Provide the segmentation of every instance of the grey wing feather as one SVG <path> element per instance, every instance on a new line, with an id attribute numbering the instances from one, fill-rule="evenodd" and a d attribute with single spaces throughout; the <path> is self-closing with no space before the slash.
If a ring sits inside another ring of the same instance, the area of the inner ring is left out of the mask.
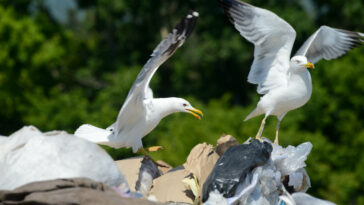
<path id="1" fill-rule="evenodd" d="M 329 60 L 337 58 L 347 53 L 351 49 L 363 43 L 364 41 L 364 34 L 362 33 L 349 31 L 341 29 L 332 28 L 327 26 L 321 26 L 315 33 L 310 36 L 296 53 L 296 55 L 302 55 L 307 57 L 310 62 L 315 63 L 322 59 Z"/>
<path id="2" fill-rule="evenodd" d="M 185 41 L 192 32 L 197 20 L 198 16 L 197 12 L 193 11 L 180 21 L 175 27 L 171 33 L 169 33 L 167 37 L 161 41 L 157 47 L 156 47 L 151 55 L 151 57 L 144 66 L 141 71 L 138 75 L 136 80 L 133 85 L 129 93 L 129 95 L 138 87 L 142 88 L 143 95 L 146 95 L 150 80 L 160 65 L 164 63 L 169 57 L 173 55 L 176 50 L 181 46 L 182 46 Z"/>
<path id="3" fill-rule="evenodd" d="M 296 35 L 295 30 L 286 22 L 275 14 L 265 9 L 258 8 L 244 2 L 236 0 L 219 0 L 229 19 L 242 36 L 255 45 L 254 58 L 248 77 L 248 82 L 255 84 L 258 84 L 258 93 L 263 94 L 285 82 L 286 72 L 289 67 L 289 60 L 292 48 Z"/>
<path id="4" fill-rule="evenodd" d="M 193 11 L 181 20 L 167 37 L 160 42 L 151 55 L 151 57 L 143 67 L 129 92 L 127 97 L 118 115 L 117 120 L 111 127 L 113 128 L 116 133 L 120 132 L 127 127 L 131 127 L 127 124 L 132 124 L 140 120 L 140 115 L 145 115 L 145 108 L 143 105 L 143 100 L 149 98 L 153 97 L 153 93 L 149 87 L 149 83 L 153 75 L 161 64 L 165 62 L 179 47 L 183 45 L 184 42 L 187 38 L 192 32 L 197 20 L 199 14 L 197 12 Z"/>

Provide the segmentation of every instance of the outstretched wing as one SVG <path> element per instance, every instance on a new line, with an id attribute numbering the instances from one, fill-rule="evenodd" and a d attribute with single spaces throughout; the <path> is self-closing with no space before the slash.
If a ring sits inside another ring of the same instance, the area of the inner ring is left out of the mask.
<path id="1" fill-rule="evenodd" d="M 219 0 L 226 13 L 230 20 L 243 37 L 255 45 L 254 59 L 248 78 L 248 82 L 255 84 L 258 84 L 258 93 L 263 94 L 267 93 L 269 90 L 281 85 L 282 83 L 286 83 L 287 73 L 291 51 L 296 35 L 295 30 L 286 22 L 275 14 L 267 10 L 252 6 L 252 5 L 236 0 Z"/>
<path id="2" fill-rule="evenodd" d="M 192 32 L 197 20 L 198 16 L 198 12 L 193 11 L 181 20 L 175 27 L 171 33 L 169 33 L 167 37 L 160 42 L 151 55 L 151 57 L 144 66 L 138 75 L 137 78 L 129 92 L 127 97 L 118 115 L 117 121 L 113 125 L 108 128 L 113 130 L 118 133 L 121 130 L 129 126 L 126 124 L 134 123 L 138 120 L 141 120 L 138 114 L 145 115 L 145 108 L 143 104 L 143 100 L 153 97 L 150 87 L 149 89 L 149 83 L 153 75 L 161 64 L 163 64 L 169 57 L 173 55 L 176 50 L 184 43 L 187 38 Z M 138 113 L 135 112 L 137 109 Z"/>
<path id="3" fill-rule="evenodd" d="M 193 11 L 180 21 L 175 27 L 171 33 L 169 33 L 167 37 L 161 41 L 157 47 L 156 47 L 151 55 L 151 57 L 144 66 L 141 71 L 138 75 L 136 80 L 133 85 L 133 86 L 129 92 L 129 95 L 131 95 L 135 92 L 134 90 L 141 88 L 141 92 L 143 92 L 143 95 L 147 95 L 149 83 L 153 75 L 161 64 L 162 64 L 170 57 L 171 57 L 178 48 L 183 45 L 183 44 L 187 38 L 192 32 L 197 20 L 199 14 L 197 12 Z"/>
<path id="4" fill-rule="evenodd" d="M 349 31 L 341 29 L 332 28 L 327 26 L 321 26 L 315 33 L 310 36 L 296 53 L 296 55 L 302 55 L 307 57 L 310 62 L 315 63 L 322 59 L 329 60 L 337 58 L 347 53 L 351 49 L 363 43 L 364 41 L 364 34 L 362 33 Z"/>

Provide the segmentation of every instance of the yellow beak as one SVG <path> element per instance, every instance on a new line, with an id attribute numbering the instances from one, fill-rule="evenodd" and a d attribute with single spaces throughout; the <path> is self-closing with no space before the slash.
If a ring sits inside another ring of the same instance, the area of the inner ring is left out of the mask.
<path id="1" fill-rule="evenodd" d="M 309 62 L 306 64 L 305 65 L 306 67 L 310 69 L 314 69 L 315 67 L 313 63 Z"/>
<path id="2" fill-rule="evenodd" d="M 189 113 L 199 119 L 201 119 L 201 118 L 203 115 L 202 111 L 199 110 L 195 108 L 191 108 L 193 109 L 186 109 Z"/>

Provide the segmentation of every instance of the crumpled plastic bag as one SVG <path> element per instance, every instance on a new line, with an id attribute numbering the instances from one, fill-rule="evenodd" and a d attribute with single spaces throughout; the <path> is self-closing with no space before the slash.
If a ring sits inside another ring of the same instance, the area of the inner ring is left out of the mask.
<path id="1" fill-rule="evenodd" d="M 301 144 L 296 147 L 289 145 L 288 147 L 284 148 L 278 145 L 272 143 L 273 149 L 271 156 L 271 158 L 277 168 L 281 173 L 283 176 L 288 175 L 296 171 L 297 170 L 306 166 L 305 162 L 309 153 L 310 153 L 312 148 L 312 144 L 310 142 L 306 142 Z"/>
<path id="2" fill-rule="evenodd" d="M 126 180 L 119 170 L 112 159 L 102 148 L 95 144 L 85 140 L 78 138 L 63 131 L 55 131 L 43 133 L 33 126 L 26 126 L 4 140 L 0 146 L 0 189 L 6 190 L 10 190 L 31 182 L 48 180 L 60 178 L 67 178 L 84 177 L 92 179 L 96 181 L 103 182 L 111 186 L 117 186 L 124 184 L 125 191 L 129 190 Z"/>
<path id="3" fill-rule="evenodd" d="M 280 199 L 279 204 L 281 204 L 283 202 L 288 205 L 334 205 L 336 204 L 329 201 L 316 198 L 306 193 L 300 192 L 293 193 L 291 196 L 283 187 L 283 195 L 280 196 Z"/>

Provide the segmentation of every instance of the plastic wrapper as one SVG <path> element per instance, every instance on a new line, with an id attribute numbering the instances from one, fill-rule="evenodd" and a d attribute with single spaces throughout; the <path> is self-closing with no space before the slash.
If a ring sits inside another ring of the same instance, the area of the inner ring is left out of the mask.
<path id="1" fill-rule="evenodd" d="M 78 138 L 63 131 L 55 131 L 43 133 L 33 126 L 26 126 L 12 135 L 1 143 L 0 148 L 0 189 L 10 190 L 31 182 L 48 180 L 62 178 L 67 178 L 84 177 L 92 179 L 96 181 L 103 182 L 111 186 L 118 186 L 123 184 L 124 192 L 129 190 L 126 180 L 119 170 L 112 159 L 102 148 L 95 144 L 82 139 Z"/>
<path id="2" fill-rule="evenodd" d="M 306 142 L 301 144 L 296 147 L 289 145 L 288 147 L 284 148 L 278 145 L 272 143 L 273 149 L 271 156 L 271 158 L 277 168 L 281 173 L 284 177 L 284 175 L 288 175 L 297 170 L 306 166 L 305 161 L 312 148 L 312 144 L 310 142 Z"/>

